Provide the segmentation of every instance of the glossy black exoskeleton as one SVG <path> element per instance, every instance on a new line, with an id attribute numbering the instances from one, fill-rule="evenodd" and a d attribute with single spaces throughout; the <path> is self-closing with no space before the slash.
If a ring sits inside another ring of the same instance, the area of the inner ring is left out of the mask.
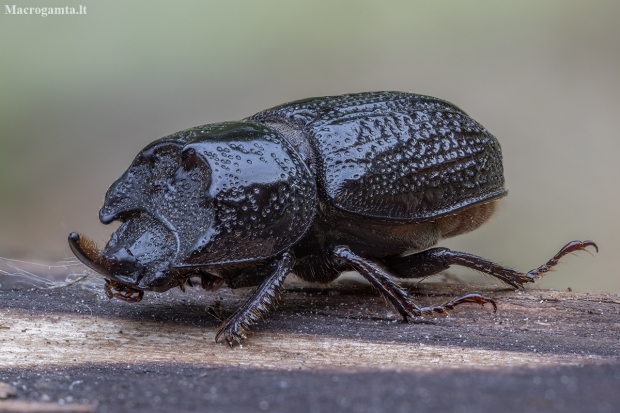
<path id="1" fill-rule="evenodd" d="M 476 256 L 434 247 L 440 240 L 475 230 L 492 216 L 496 200 L 506 195 L 500 146 L 493 135 L 453 104 L 431 97 L 406 93 L 382 92 L 305 99 L 266 110 L 241 121 L 206 125 L 185 130 L 155 141 L 140 152 L 126 172 L 109 189 L 99 216 L 104 225 L 118 219 L 122 223 L 102 251 L 84 236 L 73 232 L 69 237 L 70 248 L 81 261 L 107 279 L 107 295 L 129 301 L 140 301 L 145 290 L 164 291 L 177 286 L 183 288 L 194 277 L 200 277 L 204 289 L 213 290 L 225 283 L 232 288 L 259 285 L 249 300 L 220 327 L 215 339 L 222 337 L 231 345 L 245 338 L 245 330 L 266 313 L 279 294 L 286 275 L 292 272 L 310 283 L 329 283 L 345 270 L 356 270 L 376 288 L 404 318 L 446 311 L 463 302 L 496 305 L 491 299 L 473 293 L 436 307 L 418 307 L 392 278 L 419 278 L 436 274 L 456 263 L 492 275 L 515 288 L 542 277 L 564 254 L 596 245 L 591 241 L 569 243 L 545 265 L 524 274 Z"/>

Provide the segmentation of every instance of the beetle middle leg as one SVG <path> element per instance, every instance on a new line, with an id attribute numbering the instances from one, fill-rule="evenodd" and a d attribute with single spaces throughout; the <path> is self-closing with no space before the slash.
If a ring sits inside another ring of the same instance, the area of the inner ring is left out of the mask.
<path id="1" fill-rule="evenodd" d="M 383 260 L 388 269 L 393 272 L 397 278 L 421 278 L 436 274 L 447 269 L 452 265 L 459 265 L 491 275 L 516 288 L 523 288 L 524 283 L 534 282 L 542 277 L 559 263 L 560 258 L 570 253 L 585 250 L 590 245 L 598 251 L 597 245 L 593 241 L 587 240 L 585 241 L 572 241 L 562 247 L 558 253 L 546 263 L 526 273 L 519 272 L 509 267 L 502 266 L 484 258 L 471 254 L 450 250 L 446 248 L 433 248 L 413 255 L 402 257 L 391 257 Z"/>
<path id="2" fill-rule="evenodd" d="M 391 303 L 406 321 L 408 317 L 427 315 L 434 313 L 446 313 L 458 305 L 465 303 L 477 303 L 481 305 L 488 303 L 492 304 L 495 311 L 498 308 L 493 300 L 478 294 L 468 294 L 441 305 L 426 307 L 420 307 L 408 299 L 408 293 L 391 279 L 390 275 L 375 263 L 356 254 L 345 246 L 338 246 L 333 249 L 333 255 L 336 260 L 343 261 L 339 264 L 343 267 L 349 267 L 357 271 Z"/>
<path id="3" fill-rule="evenodd" d="M 217 343 L 222 336 L 231 348 L 235 342 L 240 343 L 242 339 L 246 339 L 245 331 L 253 324 L 262 318 L 276 302 L 281 291 L 284 280 L 293 267 L 294 259 L 291 253 L 285 252 L 280 259 L 273 262 L 271 273 L 258 287 L 247 301 L 230 317 L 219 327 L 216 333 L 215 340 Z"/>

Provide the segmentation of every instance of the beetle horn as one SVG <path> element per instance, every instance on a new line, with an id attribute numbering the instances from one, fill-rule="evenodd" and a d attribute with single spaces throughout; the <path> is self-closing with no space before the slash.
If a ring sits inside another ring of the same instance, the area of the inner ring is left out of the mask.
<path id="1" fill-rule="evenodd" d="M 79 260 L 88 267 L 98 273 L 109 276 L 110 274 L 103 264 L 103 259 L 101 251 L 94 241 L 81 234 L 72 231 L 68 238 L 70 249 Z"/>

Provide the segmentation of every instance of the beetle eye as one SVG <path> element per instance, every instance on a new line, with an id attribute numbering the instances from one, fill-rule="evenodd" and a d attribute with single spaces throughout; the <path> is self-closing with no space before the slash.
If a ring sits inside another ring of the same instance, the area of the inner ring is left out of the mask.
<path id="1" fill-rule="evenodd" d="M 123 223 L 132 219 L 134 219 L 142 213 L 142 211 L 137 209 L 133 210 L 129 210 L 121 212 L 115 217 L 115 220 L 117 220 L 122 223 Z"/>
<path id="2" fill-rule="evenodd" d="M 184 150 L 181 155 L 181 162 L 183 166 L 187 171 L 189 169 L 196 164 L 197 156 L 195 149 L 191 148 L 187 148 L 189 149 Z"/>

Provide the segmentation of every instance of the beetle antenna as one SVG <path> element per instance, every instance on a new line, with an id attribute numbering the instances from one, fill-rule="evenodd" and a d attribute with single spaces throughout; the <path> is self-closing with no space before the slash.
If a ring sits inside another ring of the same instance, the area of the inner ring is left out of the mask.
<path id="1" fill-rule="evenodd" d="M 79 245 L 87 256 L 97 263 L 102 263 L 102 254 L 100 249 L 96 243 L 92 240 L 83 234 L 78 232 L 79 238 Z"/>

